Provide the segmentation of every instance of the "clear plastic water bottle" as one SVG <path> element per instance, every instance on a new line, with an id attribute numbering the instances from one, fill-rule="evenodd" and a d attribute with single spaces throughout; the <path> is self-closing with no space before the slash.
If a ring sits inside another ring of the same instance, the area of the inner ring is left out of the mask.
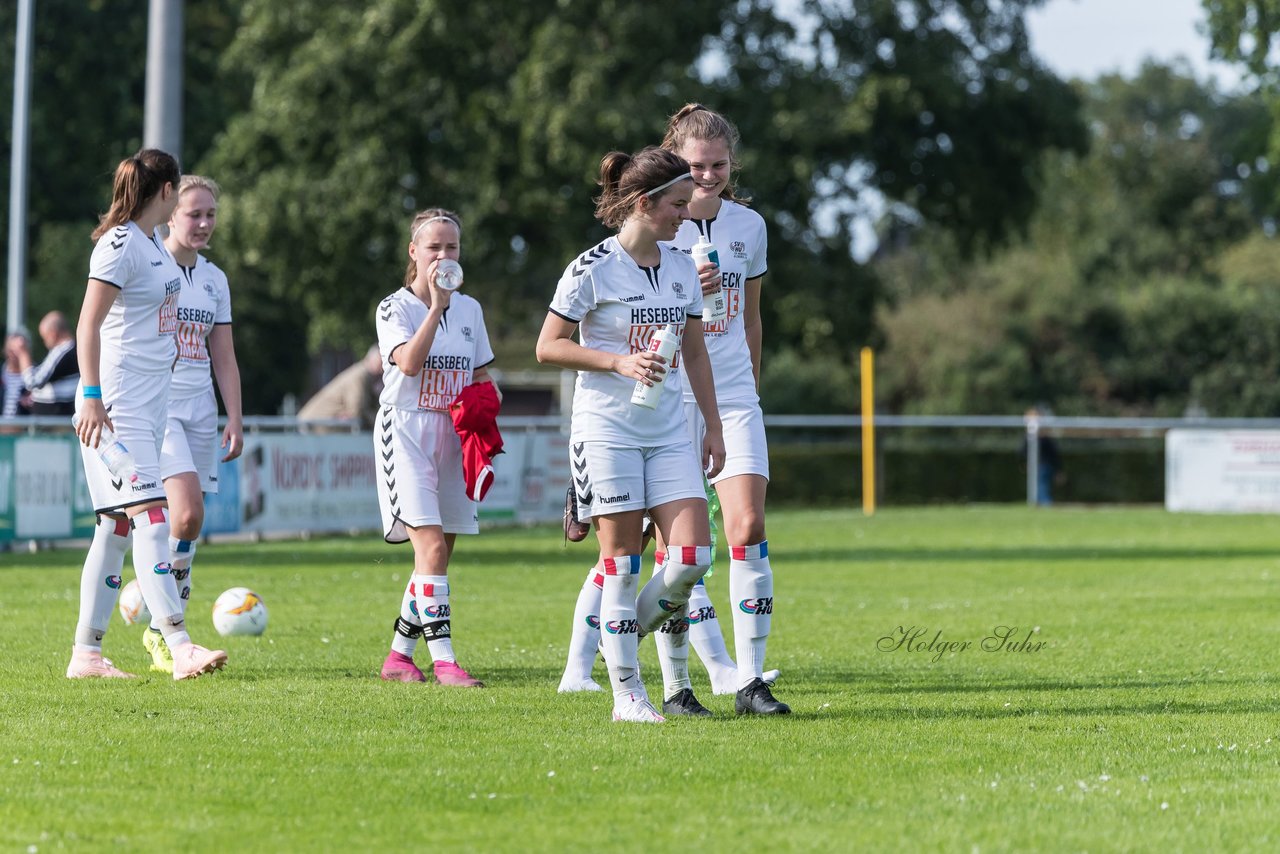
<path id="1" fill-rule="evenodd" d="M 680 338 L 674 325 L 666 324 L 653 335 L 648 349 L 665 359 L 666 372 L 651 379 L 652 386 L 641 380 L 637 380 L 631 399 L 632 404 L 649 409 L 656 409 L 664 387 L 665 379 L 669 374 L 671 363 L 680 342 Z"/>
<path id="2" fill-rule="evenodd" d="M 435 278 L 436 287 L 446 290 L 456 290 L 463 284 L 463 270 L 459 263 L 450 259 L 444 259 L 437 263 Z"/>
<path id="3" fill-rule="evenodd" d="M 136 482 L 138 478 L 135 460 L 125 445 L 105 424 L 101 429 L 98 446 L 95 450 L 112 475 L 123 481 L 131 483 Z M 73 419 L 73 425 L 78 428 L 79 418 L 78 413 Z"/>
<path id="4" fill-rule="evenodd" d="M 727 299 L 723 286 L 723 277 L 721 277 L 721 284 L 717 291 L 707 296 L 705 302 L 704 322 L 709 323 L 724 321 L 728 318 Z M 703 235 L 699 235 L 698 241 L 692 248 L 691 253 L 696 265 L 700 267 L 709 262 L 719 268 L 718 249 Z"/>

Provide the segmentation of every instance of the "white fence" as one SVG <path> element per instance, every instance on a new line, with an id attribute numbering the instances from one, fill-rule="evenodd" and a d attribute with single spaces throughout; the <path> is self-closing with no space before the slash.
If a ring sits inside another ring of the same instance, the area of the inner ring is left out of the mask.
<path id="1" fill-rule="evenodd" d="M 347 422 L 325 422 L 301 427 L 293 417 L 255 417 L 246 419 L 245 451 L 239 459 L 220 467 L 220 493 L 207 501 L 206 534 L 278 534 L 370 530 L 379 527 L 372 437 Z M 1038 439 L 1041 434 L 1168 438 L 1166 458 L 1166 505 L 1172 510 L 1220 512 L 1280 512 L 1280 431 L 1280 419 L 1201 419 L 984 416 L 876 416 L 874 423 L 878 433 L 902 429 L 937 429 L 1016 432 L 1026 437 L 1026 502 L 1038 502 Z M 94 516 L 84 483 L 78 446 L 65 418 L 0 419 L 0 541 L 65 539 L 91 535 Z M 560 416 L 501 418 L 506 452 L 495 461 L 496 482 L 479 508 L 482 522 L 526 524 L 559 520 L 568 476 L 566 425 Z M 861 416 L 776 416 L 764 419 L 772 437 L 789 431 L 833 433 L 858 441 L 862 424 Z M 856 460 L 847 471 L 828 469 L 827 475 L 857 480 Z"/>
<path id="2" fill-rule="evenodd" d="M 205 533 L 266 535 L 371 530 L 379 528 L 373 437 L 343 422 L 327 422 L 300 427 L 294 418 L 246 418 L 245 448 L 239 459 L 219 465 L 219 493 L 207 499 Z M 64 418 L 0 419 L 0 462 L 0 540 L 55 540 L 92 536 L 94 513 L 85 485 L 79 447 Z M 506 451 L 495 460 L 495 481 L 480 508 L 481 520 L 492 523 L 534 523 L 560 519 L 568 473 L 567 447 L 558 418 L 500 418 Z"/>

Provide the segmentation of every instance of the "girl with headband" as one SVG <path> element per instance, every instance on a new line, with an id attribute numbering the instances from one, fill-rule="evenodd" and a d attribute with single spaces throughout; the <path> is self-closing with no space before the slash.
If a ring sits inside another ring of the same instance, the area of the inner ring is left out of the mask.
<path id="1" fill-rule="evenodd" d="M 613 720 L 657 724 L 665 719 L 650 702 L 639 676 L 637 648 L 639 633 L 653 631 L 686 606 L 692 588 L 710 565 L 710 532 L 701 472 L 719 473 L 724 453 L 709 361 L 702 332 L 702 293 L 696 268 L 688 256 L 668 245 L 686 219 L 692 181 L 687 162 L 670 152 L 651 146 L 634 155 L 613 151 L 601 161 L 596 218 L 619 233 L 583 253 L 568 265 L 558 284 L 537 343 L 538 361 L 578 371 L 572 411 L 570 446 L 580 517 L 593 519 L 602 559 L 601 637 L 613 692 Z M 670 547 L 672 558 L 637 595 L 643 518 L 646 508 Z M 682 397 L 686 376 L 707 428 L 696 451 L 683 424 Z M 675 328 L 681 346 L 669 361 L 650 349 L 651 340 L 668 324 Z M 665 387 L 654 410 L 631 402 L 637 382 L 650 386 L 660 378 Z"/>
<path id="2" fill-rule="evenodd" d="M 424 636 L 433 662 L 433 675 L 438 684 L 455 687 L 484 687 L 457 663 L 452 645 L 449 564 L 457 534 L 478 534 L 477 503 L 468 496 L 464 479 L 462 447 L 448 408 L 463 388 L 474 383 L 492 383 L 487 367 L 494 359 L 479 302 L 471 296 L 440 286 L 436 275 L 441 262 L 460 258 L 461 225 L 457 214 L 439 208 L 418 212 L 411 224 L 404 287 L 384 299 L 377 308 L 376 323 L 384 380 L 374 437 L 378 492 L 386 543 L 411 542 L 414 555 L 413 573 L 403 595 L 389 653 L 381 668 L 381 678 L 388 681 L 428 682 L 412 658 L 419 638 Z"/>

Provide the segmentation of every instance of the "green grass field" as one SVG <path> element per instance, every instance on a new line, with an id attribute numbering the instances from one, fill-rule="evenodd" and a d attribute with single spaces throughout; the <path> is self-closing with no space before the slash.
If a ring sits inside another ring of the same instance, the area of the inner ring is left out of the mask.
<path id="1" fill-rule="evenodd" d="M 982 509 L 886 510 L 870 520 L 853 511 L 773 513 L 769 540 L 778 581 L 769 665 L 784 671 L 775 692 L 796 710 L 786 719 L 736 719 L 730 697 L 712 697 L 700 664 L 691 661 L 695 688 L 716 717 L 648 726 L 612 724 L 604 695 L 556 695 L 573 602 L 592 555 L 588 545 L 565 547 L 552 529 L 491 531 L 460 543 L 453 570 L 453 629 L 460 662 L 490 685 L 481 692 L 381 683 L 376 676 L 409 567 L 409 551 L 370 537 L 294 543 L 208 545 L 197 559 L 191 624 L 197 641 L 214 643 L 208 608 L 219 591 L 238 584 L 254 587 L 271 608 L 271 627 L 262 639 L 229 639 L 230 667 L 218 675 L 182 685 L 152 676 L 129 682 L 76 682 L 63 678 L 76 614 L 80 553 L 4 555 L 0 562 L 0 843 L 4 850 L 383 850 L 408 846 L 444 850 L 893 850 L 915 845 L 928 850 L 1275 850 L 1280 844 L 1280 614 L 1280 540 L 1269 517 L 1177 517 L 1155 509 Z M 146 673 L 140 631 L 115 620 L 105 650 L 123 668 Z M 1001 625 L 1044 646 L 1034 651 L 984 651 L 980 644 Z M 972 646 L 942 653 L 893 646 L 900 629 Z M 726 567 L 708 582 L 719 610 L 728 615 Z M 662 684 L 650 642 L 643 651 L 646 680 L 656 696 Z"/>

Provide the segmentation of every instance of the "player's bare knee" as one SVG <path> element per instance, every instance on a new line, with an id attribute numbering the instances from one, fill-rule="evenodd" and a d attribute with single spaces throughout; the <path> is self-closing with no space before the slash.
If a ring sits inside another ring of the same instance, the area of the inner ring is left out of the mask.
<path id="1" fill-rule="evenodd" d="M 175 512 L 171 507 L 170 525 L 173 536 L 183 539 L 196 539 L 202 529 L 204 513 L 202 508 L 190 507 Z"/>
<path id="2" fill-rule="evenodd" d="M 765 541 L 765 522 L 764 513 L 750 510 L 745 513 L 725 522 L 725 532 L 730 545 L 752 545 Z"/>

